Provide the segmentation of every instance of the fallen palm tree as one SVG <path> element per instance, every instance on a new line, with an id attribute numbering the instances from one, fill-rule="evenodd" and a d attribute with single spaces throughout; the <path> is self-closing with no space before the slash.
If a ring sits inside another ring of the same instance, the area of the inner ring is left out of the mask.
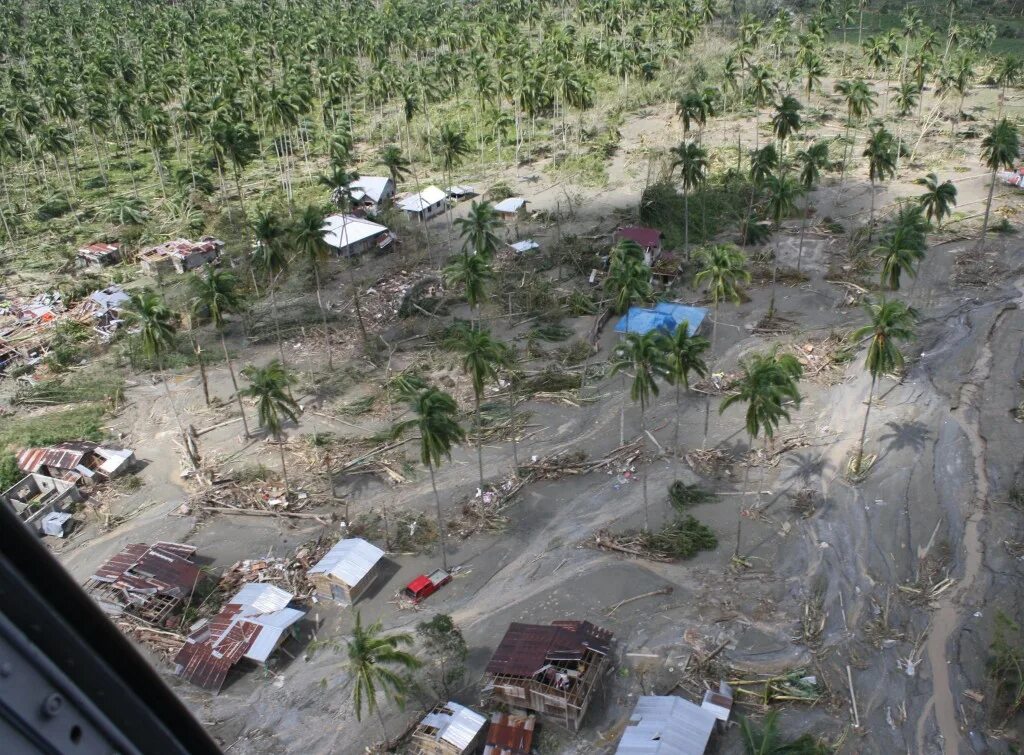
<path id="1" fill-rule="evenodd" d="M 717 537 L 711 529 L 690 515 L 677 518 L 656 532 L 635 531 L 618 534 L 603 530 L 597 531 L 589 543 L 599 549 L 621 553 L 648 560 L 670 562 L 690 558 L 700 551 L 714 549 L 717 545 Z"/>

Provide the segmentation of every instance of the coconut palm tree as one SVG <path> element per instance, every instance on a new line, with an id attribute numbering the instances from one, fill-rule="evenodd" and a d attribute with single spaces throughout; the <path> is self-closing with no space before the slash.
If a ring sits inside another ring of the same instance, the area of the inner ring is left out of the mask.
<path id="1" fill-rule="evenodd" d="M 916 277 L 916 266 L 924 258 L 925 252 L 923 240 L 910 228 L 904 225 L 896 225 L 881 241 L 874 251 L 882 259 L 881 276 L 881 283 L 894 291 L 900 288 L 901 275 L 905 273 L 912 278 Z"/>
<path id="2" fill-rule="evenodd" d="M 185 432 L 167 381 L 164 375 L 164 355 L 175 347 L 175 332 L 174 317 L 171 311 L 157 294 L 147 291 L 131 294 L 125 310 L 125 318 L 129 326 L 138 326 L 143 355 L 149 358 L 155 360 L 167 398 L 180 432 L 184 437 Z"/>
<path id="3" fill-rule="evenodd" d="M 270 298 L 279 355 L 282 365 L 288 366 L 284 356 L 280 325 L 280 317 L 276 297 L 277 286 L 282 278 L 287 275 L 290 263 L 284 247 L 287 242 L 288 230 L 279 217 L 273 210 L 258 212 L 253 225 L 255 241 L 251 262 L 254 270 L 266 280 Z"/>
<path id="4" fill-rule="evenodd" d="M 419 431 L 420 460 L 429 470 L 436 507 L 443 566 L 447 571 L 445 528 L 439 495 L 436 486 L 435 472 L 444 458 L 451 459 L 451 447 L 465 439 L 465 432 L 457 420 L 458 408 L 456 402 L 450 395 L 432 386 L 423 390 L 411 401 L 410 406 L 416 417 L 397 424 L 393 432 L 397 438 L 413 428 Z"/>
<path id="5" fill-rule="evenodd" d="M 897 146 L 891 134 L 883 127 L 878 127 L 872 131 L 862 155 L 868 160 L 868 168 L 871 187 L 871 203 L 869 219 L 869 241 L 873 235 L 873 224 L 875 204 L 875 182 L 883 181 L 895 175 L 897 155 Z"/>
<path id="6" fill-rule="evenodd" d="M 289 488 L 283 438 L 283 424 L 286 419 L 297 422 L 301 409 L 291 394 L 290 387 L 295 384 L 297 378 L 276 359 L 264 367 L 248 365 L 242 369 L 241 374 L 249 382 L 249 386 L 239 391 L 239 395 L 253 399 L 257 407 L 259 425 L 269 437 L 277 441 L 286 496 Z"/>
<path id="7" fill-rule="evenodd" d="M 768 196 L 768 210 L 775 227 L 779 227 L 783 218 L 792 214 L 796 208 L 796 200 L 803 192 L 803 188 L 796 178 L 783 172 L 779 172 L 768 176 L 764 183 Z"/>
<path id="8" fill-rule="evenodd" d="M 312 204 L 307 206 L 301 215 L 297 217 L 291 232 L 292 242 L 300 254 L 305 257 L 314 275 L 318 306 L 320 310 L 324 332 L 324 339 L 328 362 L 328 370 L 333 369 L 333 364 L 330 333 L 327 320 L 327 312 L 322 299 L 321 273 L 328 260 L 329 248 L 323 236 L 323 215 L 317 206 Z"/>
<path id="9" fill-rule="evenodd" d="M 809 196 L 820 179 L 821 171 L 828 165 L 828 144 L 823 141 L 816 141 L 805 149 L 797 152 L 796 161 L 799 167 L 799 180 L 803 189 L 804 203 L 804 209 L 801 218 L 801 230 L 798 249 L 797 272 L 801 272 L 802 255 L 809 205 Z"/>
<path id="10" fill-rule="evenodd" d="M 351 638 L 347 641 L 348 670 L 353 679 L 352 699 L 357 719 L 361 720 L 364 704 L 368 713 L 377 712 L 387 745 L 388 737 L 385 723 L 378 702 L 378 689 L 402 706 L 409 687 L 407 676 L 398 672 L 416 670 L 423 663 L 412 654 L 400 648 L 414 644 L 411 635 L 404 633 L 382 635 L 382 624 L 380 620 L 366 628 L 362 625 L 361 614 L 357 611 Z"/>
<path id="11" fill-rule="evenodd" d="M 489 201 L 479 202 L 473 201 L 466 217 L 454 220 L 454 224 L 463 240 L 463 253 L 468 254 L 478 254 L 489 260 L 498 248 L 500 241 L 495 231 L 502 224 Z"/>
<path id="12" fill-rule="evenodd" d="M 227 162 L 231 165 L 235 181 L 239 204 L 244 219 L 246 214 L 241 179 L 242 171 L 259 156 L 259 143 L 257 135 L 251 124 L 244 120 L 230 120 L 218 118 L 211 127 L 212 139 L 219 164 Z"/>
<path id="13" fill-rule="evenodd" d="M 641 444 L 645 445 L 646 426 L 645 421 L 645 412 L 647 405 L 659 395 L 658 379 L 668 380 L 671 376 L 671 370 L 666 355 L 664 334 L 657 330 L 651 330 L 644 334 L 627 333 L 624 339 L 613 351 L 611 362 L 611 375 L 631 371 L 633 376 L 630 388 L 630 399 L 640 404 L 640 430 Z M 647 485 L 647 471 L 645 466 L 642 477 L 643 502 L 644 506 L 644 531 L 650 531 L 648 512 Z M 620 412 L 620 426 L 624 425 L 624 415 L 625 401 L 623 400 Z"/>
<path id="14" fill-rule="evenodd" d="M 914 325 L 918 317 L 917 311 L 898 300 L 888 300 L 883 297 L 876 301 L 867 300 L 864 305 L 870 321 L 851 335 L 852 341 L 857 342 L 865 338 L 870 338 L 865 365 L 871 379 L 861 436 L 851 470 L 855 475 L 860 473 L 863 460 L 866 435 L 875 386 L 879 378 L 901 368 L 904 363 L 904 357 L 898 346 L 899 341 L 908 341 L 914 336 Z"/>
<path id="15" fill-rule="evenodd" d="M 471 255 L 464 254 L 459 256 L 442 270 L 445 285 L 462 287 L 466 300 L 470 307 L 475 313 L 475 325 L 479 324 L 480 308 L 486 297 L 486 285 L 495 276 L 489 260 L 481 254 Z"/>
<path id="16" fill-rule="evenodd" d="M 1016 86 L 1020 80 L 1022 72 L 1024 72 L 1024 62 L 1016 55 L 1003 53 L 999 56 L 992 73 L 998 86 L 1000 86 L 999 111 L 1000 118 L 1005 104 L 1007 86 Z"/>
<path id="17" fill-rule="evenodd" d="M 479 329 L 462 332 L 456 343 L 455 349 L 463 355 L 462 370 L 470 378 L 473 389 L 476 426 L 476 441 L 478 460 L 480 489 L 484 489 L 484 477 L 482 451 L 483 429 L 481 413 L 481 401 L 486 383 L 497 380 L 498 370 L 508 362 L 508 348 L 506 344 L 492 337 L 488 330 Z"/>
<path id="18" fill-rule="evenodd" d="M 611 310 L 617 314 L 626 313 L 633 304 L 650 300 L 652 293 L 650 281 L 651 275 L 650 269 L 644 262 L 643 251 L 634 241 L 624 240 L 617 243 L 611 252 L 608 274 L 604 283 L 604 288 L 612 297 Z"/>
<path id="19" fill-rule="evenodd" d="M 223 351 L 228 367 L 242 421 L 245 439 L 250 436 L 247 420 L 237 381 L 232 359 L 227 347 L 225 333 L 226 315 L 242 313 L 245 309 L 245 302 L 239 290 L 237 279 L 231 271 L 208 267 L 205 276 L 194 272 L 188 281 L 192 296 L 191 305 L 193 315 L 208 314 L 220 337 Z"/>
<path id="20" fill-rule="evenodd" d="M 380 151 L 378 165 L 386 167 L 392 180 L 396 186 L 406 178 L 410 170 L 410 162 L 404 155 L 400 147 L 393 145 L 387 145 Z"/>
<path id="21" fill-rule="evenodd" d="M 977 246 L 980 251 L 986 235 L 988 227 L 997 171 L 1002 167 L 1012 169 L 1019 155 L 1019 134 L 1017 126 L 1003 118 L 994 125 L 982 141 L 982 160 L 991 172 L 990 188 L 987 199 L 982 229 Z"/>
<path id="22" fill-rule="evenodd" d="M 454 169 L 470 151 L 469 145 L 464 132 L 458 130 L 451 125 L 446 123 L 440 129 L 437 139 L 437 147 L 441 157 L 442 167 L 449 187 L 452 183 L 452 174 Z M 449 245 L 451 242 L 451 229 L 452 225 L 450 204 L 446 202 L 446 206 L 449 220 Z"/>
<path id="23" fill-rule="evenodd" d="M 741 375 L 733 386 L 734 392 L 724 398 L 720 406 L 720 413 L 724 413 L 732 405 L 742 403 L 746 405 L 745 426 L 752 447 L 755 439 L 763 434 L 766 453 L 768 445 L 782 420 L 790 421 L 790 415 L 785 405 L 790 402 L 798 408 L 801 400 L 798 383 L 803 369 L 794 355 L 773 353 L 755 354 L 741 362 Z M 742 515 L 738 511 L 737 524 L 737 540 L 734 557 L 739 557 Z M 745 467 L 743 489 L 746 494 L 749 462 Z M 762 486 L 758 485 L 757 498 L 759 505 Z"/>
<path id="24" fill-rule="evenodd" d="M 778 731 L 778 710 L 772 710 L 767 713 L 760 726 L 755 725 L 745 716 L 740 717 L 740 729 L 745 755 L 828 755 L 833 751 L 831 747 L 819 742 L 809 734 L 804 734 L 792 741 L 784 741 Z"/>
<path id="25" fill-rule="evenodd" d="M 778 141 L 778 150 L 780 157 L 786 152 L 785 148 L 790 137 L 799 132 L 802 124 L 800 114 L 802 107 L 801 103 L 794 97 L 786 94 L 777 105 L 771 121 L 774 134 Z"/>
<path id="26" fill-rule="evenodd" d="M 690 260 L 689 231 L 689 196 L 692 190 L 702 185 L 706 179 L 708 170 L 708 155 L 706 150 L 695 142 L 686 141 L 671 150 L 673 156 L 672 169 L 679 167 L 683 186 L 684 210 L 684 249 L 687 260 Z"/>
<path id="27" fill-rule="evenodd" d="M 914 183 L 925 187 L 925 192 L 920 195 L 918 199 L 928 221 L 935 220 L 937 228 L 941 229 L 942 219 L 950 214 L 957 201 L 957 189 L 951 180 L 944 181 L 940 184 L 936 173 L 930 173 L 926 176 L 918 179 Z"/>
<path id="28" fill-rule="evenodd" d="M 665 337 L 665 350 L 670 382 L 675 386 L 675 396 L 676 414 L 673 447 L 679 450 L 680 406 L 681 391 L 689 391 L 691 373 L 703 378 L 709 372 L 703 355 L 710 349 L 710 342 L 705 338 L 691 334 L 688 321 L 678 324 L 673 332 Z"/>
<path id="29" fill-rule="evenodd" d="M 835 85 L 835 91 L 846 100 L 847 116 L 844 139 L 848 149 L 844 150 L 843 175 L 844 179 L 848 153 L 852 151 L 853 145 L 850 141 L 850 131 L 855 119 L 858 121 L 866 115 L 870 115 L 876 103 L 873 93 L 866 82 L 862 79 L 838 81 Z"/>
<path id="30" fill-rule="evenodd" d="M 348 154 L 342 154 L 332 161 L 330 173 L 319 175 L 319 183 L 330 190 L 331 201 L 341 214 L 342 223 L 341 236 L 344 244 L 348 244 L 347 225 L 355 203 L 352 192 L 352 185 L 359 177 L 355 171 L 348 170 L 346 163 L 349 158 Z M 364 348 L 370 343 L 363 316 L 359 287 L 355 279 L 354 272 L 356 257 L 349 249 L 347 270 L 358 326 Z"/>

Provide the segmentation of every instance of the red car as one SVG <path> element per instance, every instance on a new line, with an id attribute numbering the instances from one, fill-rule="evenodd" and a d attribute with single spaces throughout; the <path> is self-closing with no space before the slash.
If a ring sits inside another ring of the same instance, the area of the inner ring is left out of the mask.
<path id="1" fill-rule="evenodd" d="M 433 572 L 428 576 L 424 575 L 420 575 L 409 583 L 404 590 L 406 596 L 410 598 L 416 603 L 430 596 L 444 585 L 451 581 L 452 575 L 448 572 L 439 568 Z"/>

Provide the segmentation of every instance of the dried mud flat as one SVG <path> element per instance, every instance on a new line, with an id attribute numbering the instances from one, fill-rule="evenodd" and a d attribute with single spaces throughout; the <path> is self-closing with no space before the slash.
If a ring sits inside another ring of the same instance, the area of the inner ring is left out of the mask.
<path id="1" fill-rule="evenodd" d="M 389 579 L 358 605 L 365 621 L 381 618 L 386 629 L 408 631 L 435 612 L 450 613 L 470 645 L 468 685 L 455 699 L 476 704 L 482 669 L 509 622 L 585 618 L 611 629 L 617 636 L 615 666 L 579 737 L 546 740 L 551 752 L 609 752 L 636 695 L 676 688 L 695 693 L 699 682 L 800 670 L 818 676 L 826 692 L 817 704 L 784 706 L 781 726 L 842 740 L 840 751 L 862 753 L 1008 752 L 1018 732 L 994 729 L 982 692 L 992 623 L 999 608 L 1019 602 L 1022 562 L 1005 544 L 1021 540 L 1019 514 L 1002 503 L 1019 470 L 1024 429 L 1009 412 L 1021 399 L 1024 278 L 1012 273 L 984 288 L 954 287 L 956 255 L 971 252 L 973 242 L 955 240 L 932 247 L 915 291 L 923 317 L 904 377 L 884 380 L 873 408 L 868 450 L 877 457 L 868 477 L 854 484 L 844 474 L 859 433 L 868 386 L 861 355 L 826 379 L 802 382 L 803 403 L 779 437 L 800 442 L 751 474 L 765 506 L 757 517 L 744 518 L 740 550 L 749 568 L 732 567 L 737 512 L 752 502 L 741 492 L 741 473 L 703 479 L 682 460 L 658 454 L 648 465 L 652 520 L 669 515 L 664 491 L 673 478 L 700 483 L 721 495 L 694 512 L 719 535 L 719 547 L 678 565 L 635 560 L 583 545 L 597 530 L 637 528 L 643 522 L 640 485 L 606 472 L 534 482 L 522 488 L 503 531 L 450 542 L 449 561 L 463 567 L 457 579 L 416 611 L 398 610 L 390 600 L 400 586 L 438 561 L 436 556 L 395 554 Z M 168 677 L 170 683 L 231 753 L 312 752 L 359 753 L 381 736 L 375 716 L 355 721 L 343 654 L 308 642 L 345 637 L 354 620 L 353 610 L 319 604 L 301 626 L 305 638 L 265 671 L 234 673 L 222 693 L 214 698 Z M 315 521 L 174 515 L 189 493 L 178 473 L 173 422 L 158 385 L 129 388 L 129 404 L 114 425 L 142 451 L 144 488 L 112 504 L 127 521 L 106 533 L 91 530 L 63 546 L 58 556 L 80 578 L 126 542 L 175 539 L 195 544 L 214 570 L 263 554 L 283 555 L 326 529 Z M 722 309 L 716 371 L 730 371 L 741 356 L 779 341 L 797 345 L 861 323 L 860 309 L 844 305 L 848 289 L 824 280 L 842 242 L 813 238 L 804 254 L 811 281 L 778 289 L 776 304 L 792 331 L 778 336 L 757 335 L 753 328 L 767 308 L 769 290 L 754 287 L 749 303 Z M 577 407 L 548 403 L 526 404 L 537 428 L 519 447 L 520 459 L 577 449 L 596 459 L 618 445 L 621 391 L 618 378 L 590 387 L 598 401 Z M 431 511 L 429 480 L 423 474 L 398 487 L 369 476 L 341 484 L 353 517 L 387 503 L 392 511 Z M 635 204 L 636 187 L 628 184 L 629 155 L 617 159 L 610 190 L 584 198 L 577 225 L 607 224 L 609 209 Z M 437 477 L 451 516 L 475 487 L 475 451 L 461 447 Z M 260 440 L 242 445 L 235 424 L 204 435 L 203 446 L 229 463 L 277 458 Z M 739 410 L 714 419 L 709 445 L 740 455 L 748 451 Z M 198 426 L 212 426 L 219 417 L 206 415 L 194 375 L 174 378 L 175 399 Z M 646 419 L 662 446 L 671 443 L 675 408 L 667 390 Z M 682 419 L 682 443 L 689 449 L 701 445 L 704 402 L 688 397 Z M 290 435 L 327 431 L 353 435 L 352 423 L 308 411 Z M 1024 247 L 1013 238 L 995 238 L 989 245 L 1005 272 L 1024 267 Z M 504 443 L 485 446 L 485 463 L 496 478 L 511 467 L 511 449 Z M 386 710 L 389 732 L 402 731 L 416 715 L 418 699 L 405 712 Z M 822 190 L 855 214 L 867 198 L 831 187 Z M 782 260 L 795 253 L 793 230 L 772 240 Z M 803 490 L 817 502 L 812 511 L 794 509 L 793 498 Z M 213 369 L 211 389 L 226 394 L 227 373 Z M 636 409 L 626 411 L 626 438 L 640 431 Z M 318 349 L 312 339 L 296 350 L 315 364 Z M 249 361 L 273 358 L 274 348 L 247 350 Z M 721 744 L 721 752 L 741 752 L 735 731 Z M 715 658 L 695 676 L 692 670 L 717 649 Z M 615 336 L 604 333 L 601 353 L 606 356 Z"/>

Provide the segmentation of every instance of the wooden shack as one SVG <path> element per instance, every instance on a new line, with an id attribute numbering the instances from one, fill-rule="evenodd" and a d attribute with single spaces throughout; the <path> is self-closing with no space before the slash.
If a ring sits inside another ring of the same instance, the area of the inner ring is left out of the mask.
<path id="1" fill-rule="evenodd" d="M 436 707 L 421 720 L 411 734 L 411 742 L 410 755 L 465 755 L 478 752 L 487 724 L 487 719 L 469 708 L 450 701 Z"/>
<path id="2" fill-rule="evenodd" d="M 315 588 L 318 597 L 326 600 L 330 599 L 346 605 L 354 603 L 376 580 L 381 573 L 384 562 L 384 551 L 361 538 L 348 538 L 340 541 L 328 551 L 322 559 L 308 571 L 308 575 Z"/>

